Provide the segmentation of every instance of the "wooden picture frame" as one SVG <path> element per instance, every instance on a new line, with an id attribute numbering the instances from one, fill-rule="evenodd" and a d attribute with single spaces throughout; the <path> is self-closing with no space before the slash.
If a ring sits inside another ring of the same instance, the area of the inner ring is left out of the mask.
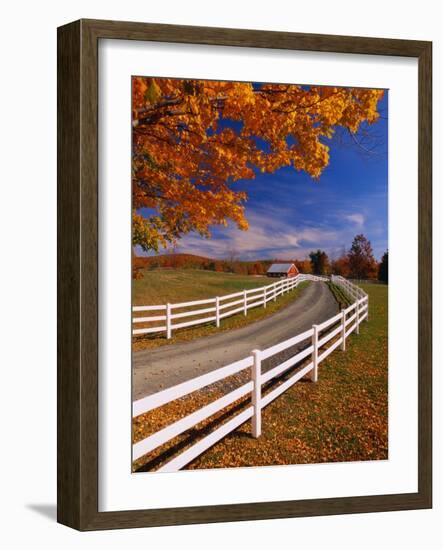
<path id="1" fill-rule="evenodd" d="M 95 20 L 80 20 L 58 28 L 58 522 L 80 530 L 91 530 L 338 514 L 428 508 L 432 507 L 432 433 L 431 400 L 432 232 L 431 208 L 432 202 L 432 106 L 432 46 L 430 42 L 402 40 L 183 26 Z M 418 122 L 419 240 L 419 271 L 418 444 L 418 493 L 286 501 L 111 512 L 98 512 L 98 185 L 98 43 L 100 39 L 115 39 L 245 47 L 410 57 L 418 59 L 419 118 Z"/>

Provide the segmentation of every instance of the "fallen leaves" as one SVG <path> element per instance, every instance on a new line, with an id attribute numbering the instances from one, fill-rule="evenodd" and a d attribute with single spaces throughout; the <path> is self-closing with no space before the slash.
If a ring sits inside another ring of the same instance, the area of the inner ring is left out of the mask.
<path id="1" fill-rule="evenodd" d="M 373 460 L 388 459 L 388 310 L 387 305 L 388 287 L 383 285 L 368 285 L 363 288 L 369 293 L 370 321 L 361 325 L 360 335 L 353 334 L 347 339 L 347 352 L 335 351 L 319 366 L 319 379 L 316 385 L 304 378 L 289 389 L 262 411 L 262 435 L 255 440 L 251 435 L 251 425 L 248 421 L 186 466 L 187 469 L 216 468 Z M 220 382 L 136 418 L 133 423 L 133 438 L 135 442 L 200 408 L 243 383 L 248 372 L 230 378 L 227 382 Z M 213 416 L 149 454 L 134 462 L 133 469 L 139 471 L 153 471 L 250 404 L 248 396 Z"/>

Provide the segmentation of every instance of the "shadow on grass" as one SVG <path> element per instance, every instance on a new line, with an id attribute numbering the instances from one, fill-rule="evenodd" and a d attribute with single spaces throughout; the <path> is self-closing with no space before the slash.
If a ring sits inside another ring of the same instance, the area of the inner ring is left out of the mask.
<path id="1" fill-rule="evenodd" d="M 250 396 L 246 396 L 233 407 L 216 418 L 208 422 L 202 427 L 198 429 L 194 427 L 188 430 L 184 438 L 174 444 L 136 469 L 136 473 L 155 471 L 156 469 L 182 451 L 188 448 L 203 438 L 211 433 L 220 426 L 250 405 L 251 401 Z M 283 383 L 300 370 L 311 360 L 308 358 L 301 363 L 291 367 L 283 374 L 266 382 L 262 387 L 262 395 L 264 396 L 282 383 Z M 224 437 L 242 439 L 253 439 L 252 434 L 236 430 Z M 303 377 L 297 383 L 303 383 L 310 382 L 309 378 Z M 191 465 L 195 461 L 190 461 L 187 466 Z M 272 366 L 264 370 L 265 373 Z"/>

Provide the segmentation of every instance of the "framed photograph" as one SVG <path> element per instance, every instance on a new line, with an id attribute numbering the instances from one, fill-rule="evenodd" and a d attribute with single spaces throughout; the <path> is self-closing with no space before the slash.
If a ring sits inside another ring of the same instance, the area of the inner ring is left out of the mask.
<path id="1" fill-rule="evenodd" d="M 432 507 L 431 324 L 432 47 L 431 42 L 88 20 L 80 20 L 58 28 L 58 522 L 80 530 L 92 530 L 428 508 Z"/>

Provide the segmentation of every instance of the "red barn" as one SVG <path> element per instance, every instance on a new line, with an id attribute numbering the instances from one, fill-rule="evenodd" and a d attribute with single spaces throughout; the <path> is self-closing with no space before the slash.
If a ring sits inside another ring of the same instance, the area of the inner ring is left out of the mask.
<path id="1" fill-rule="evenodd" d="M 297 267 L 292 263 L 275 263 L 277 264 L 272 264 L 269 268 L 267 272 L 267 277 L 293 277 L 299 274 Z"/>

